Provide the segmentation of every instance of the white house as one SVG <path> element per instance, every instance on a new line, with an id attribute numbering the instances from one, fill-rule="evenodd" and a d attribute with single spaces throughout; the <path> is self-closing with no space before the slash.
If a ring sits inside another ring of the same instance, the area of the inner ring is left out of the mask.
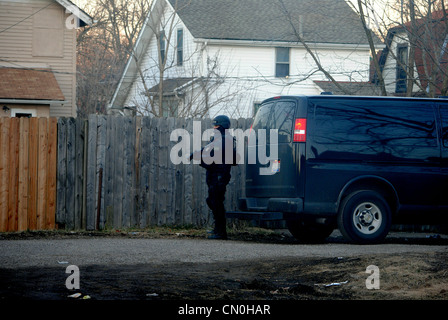
<path id="1" fill-rule="evenodd" d="M 233 118 L 253 116 L 258 105 L 266 98 L 278 95 L 301 94 L 318 94 L 333 88 L 346 94 L 375 94 L 369 82 L 370 54 L 367 38 L 358 16 L 344 0 L 156 0 L 153 5 L 109 106 L 110 113 L 118 112 L 122 113 L 131 108 L 141 114 L 169 116 L 212 117 L 218 114 L 225 114 Z M 322 73 L 323 68 L 333 79 Z M 381 42 L 375 37 L 376 44 Z"/>
<path id="2" fill-rule="evenodd" d="M 380 57 L 379 62 L 385 84 L 386 90 L 389 95 L 395 95 L 399 96 L 406 95 L 407 91 L 411 91 L 411 96 L 426 96 L 435 97 L 440 95 L 445 96 L 448 91 L 448 77 L 445 71 L 448 65 L 448 33 L 446 27 L 446 14 L 441 11 L 434 11 L 430 17 L 421 17 L 415 20 L 414 26 L 410 22 L 391 28 L 388 32 L 385 40 L 386 45 Z M 415 38 L 411 41 L 414 45 L 413 56 L 412 56 L 410 36 Z M 410 85 L 409 80 L 411 80 L 412 88 L 408 87 Z M 413 68 L 409 67 L 413 61 Z"/>

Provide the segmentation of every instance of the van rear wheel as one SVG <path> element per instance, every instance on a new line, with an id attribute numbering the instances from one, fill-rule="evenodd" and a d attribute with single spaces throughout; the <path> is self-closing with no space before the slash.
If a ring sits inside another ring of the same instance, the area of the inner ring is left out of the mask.
<path id="1" fill-rule="evenodd" d="M 297 240 L 305 242 L 322 242 L 332 233 L 335 228 L 331 225 L 325 225 L 312 222 L 306 222 L 302 220 L 287 220 L 287 227 L 290 232 Z"/>
<path id="2" fill-rule="evenodd" d="M 389 205 L 382 195 L 375 191 L 367 190 L 361 190 L 350 194 L 342 201 L 338 217 L 338 227 L 344 237 L 349 241 L 362 244 L 377 243 L 382 241 L 387 235 L 389 231 L 391 223 L 391 211 Z"/>

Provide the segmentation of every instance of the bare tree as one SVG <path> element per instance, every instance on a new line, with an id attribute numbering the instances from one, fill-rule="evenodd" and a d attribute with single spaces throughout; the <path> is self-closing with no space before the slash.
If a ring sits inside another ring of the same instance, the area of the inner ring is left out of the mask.
<path id="1" fill-rule="evenodd" d="M 361 20 L 362 25 L 366 34 L 366 36 L 368 40 L 373 63 L 376 75 L 378 78 L 378 82 L 380 87 L 381 93 L 383 96 L 387 96 L 387 94 L 384 81 L 379 64 L 379 61 L 377 55 L 377 51 L 375 47 L 375 44 L 373 40 L 373 34 L 366 21 L 366 20 L 363 7 L 364 6 L 361 0 L 357 0 L 359 13 Z"/>
<path id="2" fill-rule="evenodd" d="M 380 19 L 377 13 L 376 20 L 378 27 L 376 31 L 386 44 L 389 57 L 395 61 L 397 73 L 402 71 L 404 79 L 397 76 L 392 84 L 397 80 L 407 84 L 403 94 L 407 96 L 420 95 L 431 97 L 439 95 L 446 95 L 448 91 L 447 53 L 448 37 L 448 24 L 447 13 L 444 0 L 391 0 L 386 2 L 384 8 L 385 15 Z M 407 50 L 405 57 L 399 56 L 393 45 L 400 43 L 406 46 Z M 373 11 L 377 10 L 369 0 L 358 1 L 358 5 Z M 359 12 L 361 19 L 366 17 L 365 12 Z M 387 36 L 394 36 L 395 44 Z"/>
<path id="3" fill-rule="evenodd" d="M 109 99 L 119 80 L 126 62 L 149 9 L 151 0 L 97 0 L 89 3 L 85 9 L 97 22 L 91 27 L 80 29 L 77 39 L 77 94 L 78 116 L 84 117 L 92 113 L 106 113 L 106 107 Z"/>

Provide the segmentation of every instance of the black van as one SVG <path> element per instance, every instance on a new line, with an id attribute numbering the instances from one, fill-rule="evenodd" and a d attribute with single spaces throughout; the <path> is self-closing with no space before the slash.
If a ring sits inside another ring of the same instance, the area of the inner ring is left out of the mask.
<path id="1" fill-rule="evenodd" d="M 348 241 L 359 243 L 374 243 L 382 241 L 388 233 L 392 223 L 446 223 L 448 216 L 448 100 L 438 99 L 318 95 L 314 96 L 285 96 L 270 98 L 263 102 L 254 119 L 252 130 L 267 129 L 267 157 L 272 148 L 269 137 L 270 129 L 278 129 L 278 157 L 265 164 L 245 162 L 246 168 L 245 198 L 239 200 L 240 213 L 260 215 L 285 219 L 290 232 L 297 238 L 310 240 L 325 239 L 337 227 Z M 259 147 L 258 142 L 249 144 L 247 152 Z M 260 174 L 260 167 L 273 171 L 269 174 Z"/>

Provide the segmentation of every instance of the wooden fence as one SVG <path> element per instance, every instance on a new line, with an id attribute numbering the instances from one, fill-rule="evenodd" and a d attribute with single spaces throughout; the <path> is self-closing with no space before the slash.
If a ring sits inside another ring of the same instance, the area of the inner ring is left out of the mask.
<path id="1" fill-rule="evenodd" d="M 211 216 L 205 201 L 207 190 L 205 179 L 205 170 L 197 165 L 189 164 L 174 165 L 170 159 L 170 150 L 179 141 L 170 141 L 171 132 L 176 129 L 185 129 L 192 138 L 194 120 L 177 118 L 121 117 L 91 115 L 87 121 L 70 118 L 61 118 L 58 122 L 58 141 L 57 202 L 56 221 L 59 226 L 70 230 L 77 229 L 101 229 L 142 228 L 153 225 L 186 225 L 203 226 L 211 224 Z M 232 167 L 232 178 L 226 193 L 226 209 L 236 209 L 237 199 L 243 194 L 243 166 Z M 251 119 L 232 120 L 232 127 L 246 130 L 251 124 Z M 211 120 L 201 120 L 201 132 L 211 127 Z"/>
<path id="2" fill-rule="evenodd" d="M 186 129 L 192 136 L 194 119 L 100 116 L 92 115 L 87 120 L 71 118 L 0 118 L 0 232 L 13 231 L 54 229 L 81 230 L 134 228 L 142 228 L 153 225 L 189 225 L 202 226 L 211 224 L 211 216 L 205 201 L 207 190 L 205 179 L 205 170 L 197 165 L 189 164 L 174 165 L 170 159 L 171 148 L 179 141 L 170 141 L 171 132 L 176 129 Z M 235 209 L 239 198 L 243 192 L 243 166 L 232 167 L 232 177 L 226 196 L 227 209 Z M 246 130 L 250 125 L 251 119 L 232 120 L 232 126 Z M 211 120 L 201 120 L 201 132 L 211 127 Z"/>
<path id="3" fill-rule="evenodd" d="M 55 229 L 56 194 L 57 124 L 57 118 L 0 118 L 0 232 L 45 229 Z"/>

